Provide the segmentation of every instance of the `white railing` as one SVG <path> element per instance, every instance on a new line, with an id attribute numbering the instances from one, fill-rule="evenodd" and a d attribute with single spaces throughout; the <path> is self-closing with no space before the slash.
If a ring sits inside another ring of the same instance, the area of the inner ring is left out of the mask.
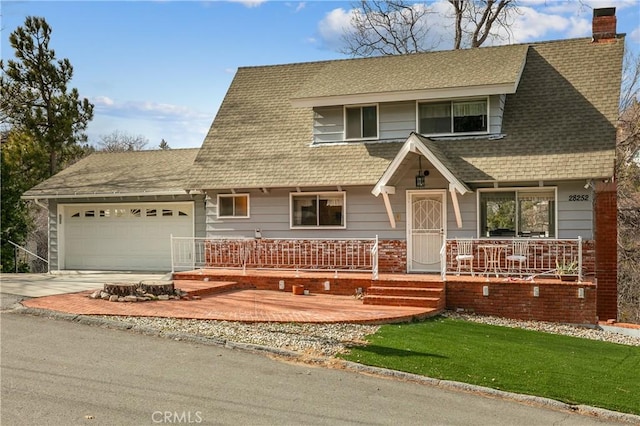
<path id="1" fill-rule="evenodd" d="M 341 271 L 358 271 L 371 272 L 374 280 L 378 278 L 378 238 L 368 239 L 268 239 L 240 238 L 196 238 L 171 236 L 172 271 L 209 268 L 241 269 L 245 272 L 247 268 L 258 269 L 269 269 L 318 271 L 322 270 Z"/>
<path id="2" fill-rule="evenodd" d="M 515 275 L 531 277 L 540 276 L 559 276 L 563 268 L 571 275 L 577 276 L 578 281 L 582 281 L 584 276 L 582 244 L 582 238 L 572 239 L 541 239 L 528 238 L 524 239 L 472 239 L 473 273 L 477 275 L 489 275 L 506 276 Z M 458 255 L 456 239 L 447 239 L 442 248 L 442 276 L 458 274 L 458 263 L 455 257 Z M 526 246 L 526 253 L 522 262 L 507 259 L 514 254 L 515 242 L 523 242 Z M 471 270 L 466 264 L 459 273 L 471 274 Z"/>

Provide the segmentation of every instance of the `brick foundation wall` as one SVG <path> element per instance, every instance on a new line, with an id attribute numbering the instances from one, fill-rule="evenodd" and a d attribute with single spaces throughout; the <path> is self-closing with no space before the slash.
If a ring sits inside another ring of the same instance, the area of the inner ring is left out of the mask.
<path id="1" fill-rule="evenodd" d="M 379 257 L 378 255 L 379 269 L 378 267 L 380 273 L 405 273 L 407 269 L 407 246 L 405 240 L 379 240 Z"/>
<path id="2" fill-rule="evenodd" d="M 371 285 L 384 285 L 385 281 L 374 281 L 370 275 L 358 273 L 356 277 L 347 272 L 339 273 L 336 279 L 332 273 L 299 272 L 298 276 L 293 275 L 292 271 L 266 271 L 262 274 L 256 272 L 246 275 L 235 273 L 226 274 L 219 269 L 211 279 L 218 282 L 233 282 L 263 290 L 292 292 L 293 285 L 301 285 L 312 294 L 327 294 L 347 296 L 354 296 L 358 288 L 365 292 Z M 194 279 L 199 280 L 203 277 L 196 272 L 192 277 L 187 273 L 181 273 L 181 279 Z M 280 286 L 281 280 L 283 284 L 282 290 Z M 328 282 L 328 289 L 325 287 Z"/>
<path id="3" fill-rule="evenodd" d="M 599 319 L 603 321 L 611 319 L 617 319 L 617 201 L 617 189 L 615 183 L 597 183 L 595 190 L 594 210 L 595 234 L 595 271 L 597 287 L 597 314 Z"/>
<path id="4" fill-rule="evenodd" d="M 446 284 L 446 308 L 452 310 L 462 310 L 466 312 L 472 312 L 483 315 L 490 315 L 522 320 L 532 320 L 579 324 L 597 324 L 596 305 L 596 286 L 592 283 L 563 283 L 543 282 L 537 283 L 525 282 L 458 282 L 452 277 Z M 483 286 L 488 286 L 488 296 L 483 296 Z M 534 287 L 538 287 L 540 296 L 534 297 Z M 579 289 L 584 289 L 584 298 L 579 298 Z"/>

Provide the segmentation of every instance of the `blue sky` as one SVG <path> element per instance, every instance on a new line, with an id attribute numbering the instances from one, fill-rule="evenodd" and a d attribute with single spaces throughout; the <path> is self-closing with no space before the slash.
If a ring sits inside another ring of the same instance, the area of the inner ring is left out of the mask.
<path id="1" fill-rule="evenodd" d="M 349 22 L 351 2 L 329 1 L 290 2 L 281 1 L 25 1 L 2 0 L 1 55 L 5 60 L 14 56 L 8 41 L 9 35 L 28 15 L 44 17 L 53 29 L 50 46 L 55 50 L 58 58 L 68 58 L 75 69 L 72 85 L 95 105 L 94 118 L 88 129 L 89 141 L 95 144 L 103 136 L 118 131 L 148 138 L 148 148 L 157 147 L 163 138 L 174 148 L 199 147 L 210 125 L 238 67 L 345 58 L 339 52 L 340 32 Z M 591 36 L 592 7 L 617 7 L 618 32 L 627 34 L 627 47 L 636 53 L 640 52 L 640 0 L 589 1 L 520 0 L 521 12 L 516 18 L 511 43 Z M 428 2 L 434 10 L 447 11 L 446 0 Z M 447 48 L 449 33 L 443 33 L 444 39 L 439 48 Z"/>

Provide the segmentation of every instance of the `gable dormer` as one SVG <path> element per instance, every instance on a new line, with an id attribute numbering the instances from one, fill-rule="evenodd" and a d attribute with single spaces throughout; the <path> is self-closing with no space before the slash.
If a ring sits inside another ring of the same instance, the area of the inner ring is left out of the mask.
<path id="1" fill-rule="evenodd" d="M 314 144 L 379 140 L 397 140 L 412 132 L 433 136 L 466 136 L 499 133 L 505 96 L 516 92 L 525 62 L 528 45 L 514 45 L 485 48 L 336 61 L 328 61 L 311 77 L 291 99 L 293 107 L 311 107 L 314 112 Z"/>

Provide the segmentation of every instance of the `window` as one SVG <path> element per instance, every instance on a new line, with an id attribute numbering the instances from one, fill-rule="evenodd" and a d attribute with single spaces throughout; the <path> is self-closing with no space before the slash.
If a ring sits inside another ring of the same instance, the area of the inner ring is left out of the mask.
<path id="1" fill-rule="evenodd" d="M 488 237 L 555 237 L 556 233 L 555 214 L 555 191 L 551 189 L 539 189 L 535 190 L 489 191 L 479 191 L 480 217 L 480 224 L 481 236 Z"/>
<path id="2" fill-rule="evenodd" d="M 249 194 L 220 194 L 218 197 L 218 218 L 249 218 Z"/>
<path id="3" fill-rule="evenodd" d="M 452 102 L 424 103 L 418 103 L 419 133 L 426 134 L 465 133 L 482 132 L 486 132 L 488 120 L 487 109 L 488 101 L 485 99 L 481 100 L 462 101 Z"/>
<path id="4" fill-rule="evenodd" d="M 291 228 L 306 227 L 322 227 L 345 228 L 345 192 L 332 192 L 330 193 L 291 193 Z"/>
<path id="5" fill-rule="evenodd" d="M 378 130 L 377 106 L 373 105 L 368 106 L 345 107 L 345 139 L 373 139 L 378 137 Z"/>

